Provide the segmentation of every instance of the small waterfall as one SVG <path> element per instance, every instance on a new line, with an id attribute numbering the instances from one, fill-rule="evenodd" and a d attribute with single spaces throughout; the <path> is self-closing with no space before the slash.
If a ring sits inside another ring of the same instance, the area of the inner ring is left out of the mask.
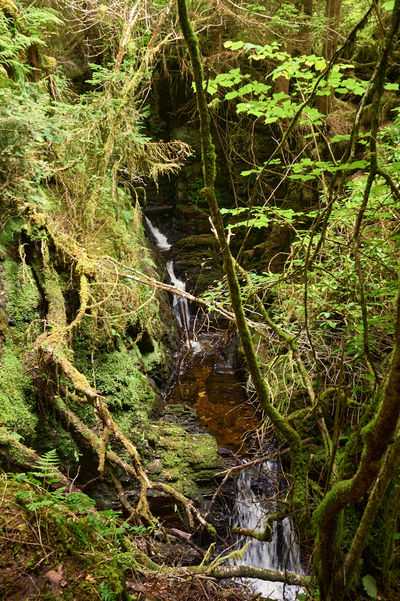
<path id="1" fill-rule="evenodd" d="M 237 482 L 237 495 L 233 518 L 233 526 L 263 531 L 265 522 L 266 516 L 275 511 L 275 503 L 273 499 L 279 495 L 279 480 L 280 464 L 277 460 L 264 462 L 261 466 L 242 471 Z M 302 574 L 299 550 L 290 517 L 285 517 L 282 522 L 274 522 L 271 542 L 261 542 L 255 539 L 247 538 L 241 542 L 241 546 L 248 542 L 252 542 L 245 552 L 242 560 L 234 563 L 257 567 L 275 569 Z M 277 582 L 270 582 L 257 579 L 241 579 L 256 593 L 260 593 L 266 597 L 281 601 L 295 601 L 300 588 Z"/>
<path id="2" fill-rule="evenodd" d="M 187 340 L 190 338 L 189 331 L 190 333 L 190 313 L 187 299 L 177 295 L 174 295 L 173 300 L 173 309 L 179 325 Z M 166 267 L 172 284 L 181 291 L 185 291 L 186 289 L 185 283 L 181 280 L 177 278 L 174 272 L 174 268 L 173 261 L 168 261 Z"/>
<path id="3" fill-rule="evenodd" d="M 190 316 L 189 305 L 187 299 L 177 295 L 174 295 L 172 308 L 185 339 L 186 343 L 190 341 Z M 165 252 L 169 251 L 171 247 L 166 236 L 156 227 L 151 222 L 146 216 L 145 218 L 145 222 L 155 241 L 157 247 L 161 252 Z M 184 292 L 186 289 L 185 283 L 177 277 L 174 271 L 174 266 L 173 261 L 167 261 L 166 267 L 170 279 L 173 286 Z"/>
<path id="4" fill-rule="evenodd" d="M 168 242 L 167 237 L 163 234 L 162 234 L 160 230 L 154 226 L 150 220 L 145 216 L 145 220 L 146 224 L 154 239 L 157 247 L 161 252 L 165 252 L 170 250 L 171 246 Z"/>

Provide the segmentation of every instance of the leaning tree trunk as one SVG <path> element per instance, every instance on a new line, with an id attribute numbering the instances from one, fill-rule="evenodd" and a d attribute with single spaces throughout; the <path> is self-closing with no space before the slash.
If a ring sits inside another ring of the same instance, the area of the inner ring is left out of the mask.
<path id="1" fill-rule="evenodd" d="M 290 447 L 292 472 L 296 481 L 295 491 L 293 497 L 293 507 L 302 515 L 306 506 L 306 465 L 301 446 L 301 439 L 297 432 L 273 405 L 270 399 L 260 368 L 250 332 L 245 316 L 240 287 L 233 259 L 225 232 L 222 216 L 218 206 L 215 192 L 216 160 L 215 148 L 212 139 L 210 125 L 210 118 L 207 105 L 206 93 L 203 87 L 203 70 L 197 37 L 191 25 L 185 0 L 178 0 L 178 6 L 180 23 L 190 56 L 194 81 L 196 89 L 196 97 L 200 123 L 200 130 L 204 184 L 203 192 L 211 214 L 212 223 L 215 230 L 223 260 L 224 269 L 227 279 L 230 298 L 249 371 L 258 397 L 258 401 L 278 432 L 284 437 Z"/>

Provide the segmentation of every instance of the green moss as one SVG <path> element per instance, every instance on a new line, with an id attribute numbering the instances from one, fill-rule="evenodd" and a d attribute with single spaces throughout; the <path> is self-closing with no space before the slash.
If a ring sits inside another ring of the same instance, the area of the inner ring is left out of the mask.
<path id="1" fill-rule="evenodd" d="M 65 494 L 61 491 L 49 491 L 26 481 L 3 477 L 0 478 L 0 494 L 4 504 L 0 517 L 0 529 L 5 538 L 0 539 L 0 595 L 2 599 L 10 598 L 24 590 L 30 590 L 35 584 L 35 599 L 61 599 L 65 601 L 76 599 L 80 601 L 90 601 L 101 593 L 103 599 L 127 600 L 124 570 L 136 563 L 133 553 L 126 551 L 122 543 L 121 533 L 130 534 L 117 514 L 111 511 L 97 513 L 92 499 L 82 494 Z M 43 576 L 46 570 L 60 570 L 65 583 L 53 597 L 48 581 Z M 15 540 L 17 544 L 10 544 L 8 539 Z"/>
<path id="2" fill-rule="evenodd" d="M 22 266 L 7 256 L 3 263 L 2 284 L 7 300 L 6 311 L 15 325 L 14 329 L 15 335 L 23 336 L 27 328 L 37 321 L 40 317 L 39 310 L 40 296 L 30 267 L 26 265 Z"/>
<path id="3" fill-rule="evenodd" d="M 24 358 L 17 346 L 7 341 L 3 349 L 0 364 L 0 425 L 14 431 L 24 438 L 29 439 L 33 439 L 38 417 L 33 413 L 35 403 L 33 386 L 31 378 L 24 371 Z"/>
<path id="4" fill-rule="evenodd" d="M 172 483 L 179 491 L 195 499 L 200 497 L 199 484 L 210 483 L 215 473 L 225 467 L 218 455 L 217 443 L 213 437 L 207 434 L 195 434 L 188 432 L 181 426 L 170 423 L 160 422 L 152 425 L 152 432 L 149 436 L 150 442 L 156 446 L 155 452 L 160 458 L 161 466 L 157 471 L 157 479 L 161 470 L 161 475 L 168 483 Z"/>
<path id="5" fill-rule="evenodd" d="M 69 469 L 78 463 L 80 455 L 79 449 L 71 434 L 64 429 L 52 414 L 48 413 L 41 416 L 40 425 L 40 429 L 37 436 L 37 443 L 40 448 L 45 451 L 57 448 L 57 455 L 60 461 L 60 468 L 64 473 L 68 473 Z"/>
<path id="6" fill-rule="evenodd" d="M 1 333 L 6 337 L 0 360 L 1 369 L 0 374 L 0 424 L 30 441 L 34 436 L 37 423 L 37 417 L 34 413 L 35 407 L 35 396 L 32 379 L 27 370 L 26 363 L 25 347 L 27 331 L 33 332 L 35 325 L 39 323 L 39 308 L 40 296 L 31 269 L 26 265 L 19 264 L 6 255 L 2 264 L 1 281 L 6 300 L 6 310 L 1 310 Z M 7 327 L 9 319 L 11 326 Z"/>
<path id="7" fill-rule="evenodd" d="M 120 351 L 115 351 L 108 354 L 102 354 L 94 359 L 96 375 L 96 386 L 109 401 L 111 409 L 121 409 L 133 411 L 136 418 L 140 421 L 147 422 L 149 414 L 156 406 L 156 396 L 154 391 L 148 381 L 146 375 L 141 372 L 141 366 L 138 357 L 134 351 L 130 351 L 123 347 Z"/>

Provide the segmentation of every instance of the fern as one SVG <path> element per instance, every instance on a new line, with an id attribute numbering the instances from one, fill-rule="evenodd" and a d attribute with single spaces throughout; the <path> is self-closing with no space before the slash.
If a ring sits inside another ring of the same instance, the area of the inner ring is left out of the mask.
<path id="1" fill-rule="evenodd" d="M 107 582 L 103 581 L 100 584 L 99 588 L 102 601 L 116 601 L 116 597 L 114 593 L 110 587 L 109 586 Z"/>
<path id="2" fill-rule="evenodd" d="M 59 481 L 55 474 L 56 470 L 58 470 L 60 463 L 55 448 L 42 455 L 36 462 L 33 467 L 35 471 L 29 472 L 29 474 L 40 479 L 49 483 Z"/>

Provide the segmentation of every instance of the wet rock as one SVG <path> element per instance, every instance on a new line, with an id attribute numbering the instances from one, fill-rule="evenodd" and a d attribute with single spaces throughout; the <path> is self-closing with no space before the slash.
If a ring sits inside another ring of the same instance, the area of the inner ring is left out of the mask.
<path id="1" fill-rule="evenodd" d="M 157 458 L 158 459 L 155 459 L 147 465 L 146 470 L 150 475 L 155 474 L 159 474 L 162 470 L 163 465 L 161 459 Z"/>
<path id="2" fill-rule="evenodd" d="M 224 458 L 229 457 L 235 457 L 235 455 L 231 449 L 228 449 L 223 447 L 219 447 L 218 451 L 220 456 Z"/>
<path id="3" fill-rule="evenodd" d="M 179 277 L 187 282 L 187 289 L 192 290 L 196 294 L 201 294 L 211 286 L 216 280 L 220 280 L 222 276 L 222 263 L 219 254 L 217 241 L 212 234 L 201 234 L 203 235 L 189 236 L 182 239 L 171 248 L 171 256 L 174 260 L 175 270 Z"/>
<path id="4" fill-rule="evenodd" d="M 157 557 L 157 562 L 169 565 L 192 565 L 198 563 L 202 558 L 202 554 L 192 546 L 183 542 L 175 540 L 175 537 L 171 537 L 171 541 L 168 543 L 156 542 L 155 547 L 155 553 Z"/>
<path id="5" fill-rule="evenodd" d="M 149 463 L 150 472 L 156 475 L 157 479 L 172 485 L 184 494 L 202 504 L 202 495 L 212 490 L 214 483 L 214 475 L 225 467 L 218 454 L 217 444 L 214 438 L 208 434 L 198 432 L 198 427 L 191 432 L 182 425 L 167 421 L 160 421 L 153 425 L 151 435 L 154 442 L 156 459 Z M 190 423 L 195 424 L 193 412 L 184 411 L 180 408 L 178 412 L 186 416 Z M 161 469 L 157 472 L 151 471 L 160 467 L 161 462 Z M 168 415 L 175 418 L 173 411 Z"/>

